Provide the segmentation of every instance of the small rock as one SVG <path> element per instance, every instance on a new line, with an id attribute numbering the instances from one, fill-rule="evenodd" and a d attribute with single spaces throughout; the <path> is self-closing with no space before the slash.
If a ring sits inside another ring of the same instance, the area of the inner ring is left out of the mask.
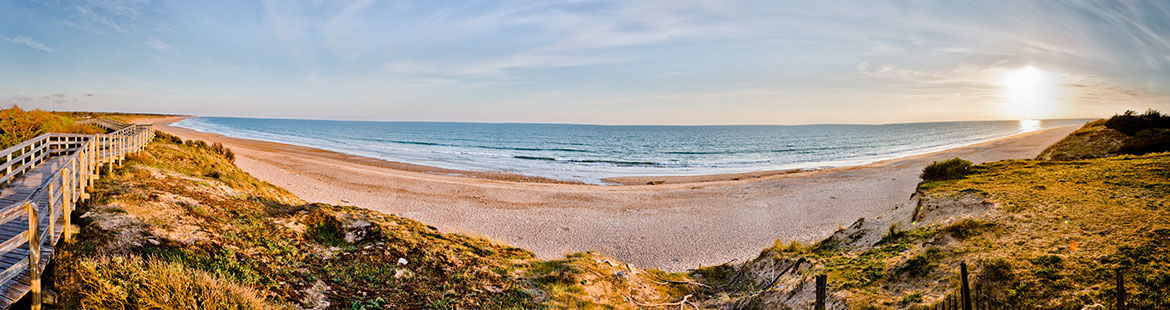
<path id="1" fill-rule="evenodd" d="M 159 241 L 155 239 L 147 239 L 148 242 L 155 246 L 160 245 L 160 241 Z"/>
<path id="2" fill-rule="evenodd" d="M 614 273 L 614 277 L 623 278 L 624 278 L 630 273 L 624 270 L 620 270 Z"/>
<path id="3" fill-rule="evenodd" d="M 397 264 L 400 265 L 407 265 L 409 261 L 404 258 L 400 258 L 397 260 Z"/>

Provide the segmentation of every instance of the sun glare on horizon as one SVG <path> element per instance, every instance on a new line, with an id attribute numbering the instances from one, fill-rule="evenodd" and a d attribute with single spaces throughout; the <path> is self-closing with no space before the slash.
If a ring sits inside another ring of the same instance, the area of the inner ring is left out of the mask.
<path id="1" fill-rule="evenodd" d="M 1004 112 L 1010 116 L 1025 119 L 1040 119 L 1051 115 L 1057 103 L 1058 78 L 1056 74 L 1032 66 L 1028 66 L 1023 68 L 1007 71 L 1003 75 L 1001 82 L 1004 90 Z"/>

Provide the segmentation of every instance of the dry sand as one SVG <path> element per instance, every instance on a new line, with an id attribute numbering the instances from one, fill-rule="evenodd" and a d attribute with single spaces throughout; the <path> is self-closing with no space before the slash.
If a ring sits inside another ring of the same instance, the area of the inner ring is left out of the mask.
<path id="1" fill-rule="evenodd" d="M 236 151 L 238 165 L 252 175 L 284 188 L 309 201 L 358 206 L 422 221 L 446 231 L 482 236 L 534 251 L 541 259 L 555 259 L 572 252 L 592 250 L 639 266 L 674 271 L 752 258 L 776 239 L 816 241 L 862 217 L 874 217 L 907 200 L 916 186 L 921 169 L 931 162 L 958 156 L 976 162 L 1035 157 L 1041 150 L 1075 130 L 1073 126 L 1044 130 L 945 151 L 852 167 L 800 172 L 780 171 L 697 177 L 643 177 L 614 179 L 627 184 L 645 184 L 650 181 L 666 181 L 659 185 L 605 186 L 561 183 L 551 180 L 496 173 L 466 172 L 391 162 L 290 145 L 233 138 L 167 126 L 180 118 L 153 120 L 161 130 L 184 138 L 220 142 Z"/>

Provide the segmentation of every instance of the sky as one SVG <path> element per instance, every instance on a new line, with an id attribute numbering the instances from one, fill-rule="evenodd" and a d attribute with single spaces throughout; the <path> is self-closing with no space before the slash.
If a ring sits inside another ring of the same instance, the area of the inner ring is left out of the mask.
<path id="1" fill-rule="evenodd" d="M 169 113 L 211 116 L 404 121 L 526 122 L 613 124 L 753 124 L 886 123 L 967 120 L 1104 117 L 1127 110 L 1170 109 L 1170 1 L 724 1 L 702 0 L 630 1 L 325 1 L 12 0 L 0 2 L 0 105 L 40 109 Z"/>

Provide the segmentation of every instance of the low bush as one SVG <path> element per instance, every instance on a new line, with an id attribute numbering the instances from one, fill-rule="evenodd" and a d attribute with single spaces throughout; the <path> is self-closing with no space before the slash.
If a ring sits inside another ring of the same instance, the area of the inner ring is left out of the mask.
<path id="1" fill-rule="evenodd" d="M 943 230 L 949 233 L 956 238 L 962 240 L 979 235 L 995 227 L 995 224 L 973 219 L 965 219 L 943 228 Z"/>
<path id="2" fill-rule="evenodd" d="M 179 144 L 179 145 L 183 144 L 183 140 L 176 136 L 160 131 L 155 133 L 155 140 L 163 142 L 167 142 L 173 144 Z"/>
<path id="3" fill-rule="evenodd" d="M 75 124 L 72 119 L 49 112 L 38 110 L 25 111 L 16 105 L 6 109 L 0 109 L 0 149 L 6 148 L 49 132 L 64 133 L 92 134 L 102 132 L 101 130 L 92 126 Z"/>
<path id="4" fill-rule="evenodd" d="M 943 258 L 941 251 L 937 248 L 930 248 L 922 254 L 918 255 L 906 260 L 898 269 L 898 273 L 906 273 L 913 277 L 920 277 L 928 275 L 937 265 L 937 261 Z"/>
<path id="5" fill-rule="evenodd" d="M 953 158 L 940 162 L 936 161 L 924 168 L 922 174 L 920 175 L 924 182 L 959 179 L 967 175 L 972 173 L 972 162 L 958 158 Z"/>
<path id="6" fill-rule="evenodd" d="M 1131 136 L 1135 135 L 1144 130 L 1155 128 L 1170 128 L 1170 115 L 1162 115 L 1158 110 L 1149 109 L 1144 113 L 1139 115 L 1135 111 L 1129 110 L 1122 114 L 1115 115 L 1105 122 L 1105 126 Z"/>
<path id="7" fill-rule="evenodd" d="M 1166 128 L 1153 128 L 1140 131 L 1132 137 L 1126 140 L 1120 148 L 1118 152 L 1122 154 L 1141 155 L 1149 153 L 1162 152 L 1170 152 L 1170 129 Z"/>
<path id="8" fill-rule="evenodd" d="M 216 142 L 212 144 L 208 144 L 204 141 L 200 140 L 187 140 L 182 144 L 188 145 L 186 146 L 197 148 L 210 150 L 225 157 L 229 162 L 234 163 L 235 158 L 235 154 L 231 149 L 226 147 L 221 143 Z M 175 139 L 180 139 L 176 137 L 172 136 L 171 141 L 175 141 Z"/>

